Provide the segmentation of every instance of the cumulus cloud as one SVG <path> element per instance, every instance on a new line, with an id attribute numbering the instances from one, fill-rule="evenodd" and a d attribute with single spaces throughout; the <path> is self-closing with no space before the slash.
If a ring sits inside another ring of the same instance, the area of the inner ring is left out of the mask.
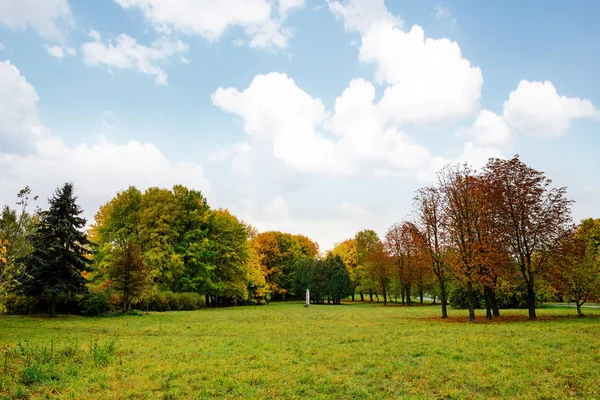
<path id="1" fill-rule="evenodd" d="M 434 15 L 436 19 L 445 19 L 451 17 L 451 10 L 447 7 L 443 6 L 440 2 L 434 7 Z"/>
<path id="2" fill-rule="evenodd" d="M 70 147 L 59 137 L 48 131 L 39 121 L 37 115 L 37 93 L 16 68 L 8 62 L 2 62 L 0 66 L 0 185 L 0 204 L 11 204 L 20 189 L 26 185 L 43 198 L 49 197 L 54 189 L 67 181 L 74 182 L 79 198 L 88 218 L 93 216 L 98 207 L 105 202 L 117 191 L 135 185 L 142 189 L 152 186 L 168 187 L 178 183 L 202 190 L 208 197 L 212 196 L 211 186 L 199 164 L 181 162 L 177 164 L 167 159 L 156 146 L 133 141 L 120 145 L 102 138 L 98 143 Z"/>
<path id="3" fill-rule="evenodd" d="M 219 40 L 224 33 L 231 27 L 241 27 L 250 39 L 251 46 L 262 48 L 275 48 L 279 49 L 287 47 L 291 32 L 283 26 L 283 22 L 286 16 L 293 10 L 304 6 L 304 0 L 280 0 L 276 5 L 274 1 L 262 0 L 180 0 L 176 2 L 169 0 L 114 0 L 122 7 L 128 9 L 139 9 L 143 14 L 146 20 L 155 25 L 159 31 L 166 32 L 174 30 L 181 33 L 199 35 L 211 41 Z"/>
<path id="4" fill-rule="evenodd" d="M 234 88 L 220 88 L 213 94 L 213 103 L 225 111 L 236 114 L 243 119 L 245 130 L 255 145 L 271 150 L 273 155 L 291 168 L 303 172 L 344 175 L 367 171 L 387 170 L 398 173 L 428 169 L 433 158 L 427 149 L 419 145 L 409 136 L 395 128 L 387 126 L 385 119 L 374 101 L 375 89 L 371 83 L 361 79 L 354 80 L 336 101 L 334 113 L 328 113 L 320 99 L 315 99 L 298 87 L 286 74 L 271 73 L 255 77 L 247 89 L 240 91 Z"/>
<path id="5" fill-rule="evenodd" d="M 0 0 L 0 22 L 10 28 L 15 29 L 25 29 L 29 27 L 36 29 L 43 38 L 50 40 L 61 41 L 65 35 L 60 27 L 71 22 L 71 11 L 67 0 Z"/>
<path id="6" fill-rule="evenodd" d="M 53 46 L 46 45 L 45 47 L 49 55 L 58 59 L 62 59 L 66 56 L 75 56 L 77 51 L 73 48 L 65 47 L 57 45 L 53 45 Z"/>
<path id="7" fill-rule="evenodd" d="M 158 39 L 149 46 L 138 44 L 135 39 L 125 34 L 119 35 L 114 42 L 110 41 L 103 43 L 98 33 L 94 31 L 89 35 L 96 38 L 96 41 L 85 43 L 82 48 L 85 63 L 89 66 L 95 66 L 104 65 L 121 69 L 135 69 L 145 74 L 150 75 L 155 77 L 155 84 L 167 85 L 167 75 L 161 66 L 170 58 L 174 55 L 187 52 L 189 49 L 188 45 L 180 41 L 165 37 Z"/>
<path id="8" fill-rule="evenodd" d="M 590 100 L 577 98 L 571 98 L 558 94 L 557 90 L 551 82 L 531 82 L 523 79 L 514 91 L 510 93 L 509 98 L 504 104 L 504 119 L 512 126 L 524 134 L 541 137 L 553 137 L 562 135 L 569 129 L 571 122 L 578 119 L 600 115 Z"/>
<path id="9" fill-rule="evenodd" d="M 481 147 L 494 147 L 503 150 L 511 150 L 514 143 L 514 133 L 510 126 L 507 124 L 503 117 L 498 115 L 493 112 L 486 109 L 480 111 L 478 116 L 469 131 L 469 134 L 475 144 Z"/>

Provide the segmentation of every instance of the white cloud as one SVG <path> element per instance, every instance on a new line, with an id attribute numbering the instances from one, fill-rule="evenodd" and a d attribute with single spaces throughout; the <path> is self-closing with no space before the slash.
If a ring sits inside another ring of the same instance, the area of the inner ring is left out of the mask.
<path id="1" fill-rule="evenodd" d="M 403 25 L 403 21 L 390 13 L 385 5 L 384 0 L 360 0 L 334 1 L 328 0 L 329 8 L 336 18 L 344 21 L 344 26 L 347 31 L 356 31 L 362 34 L 366 34 L 371 27 L 376 24 L 385 24 L 401 28 Z"/>
<path id="2" fill-rule="evenodd" d="M 504 119 L 512 126 L 524 134 L 541 137 L 551 137 L 563 135 L 569 128 L 572 121 L 583 118 L 598 116 L 599 113 L 590 100 L 563 96 L 558 94 L 557 90 L 551 82 L 533 82 L 522 80 L 515 91 L 511 92 L 508 99 L 504 104 Z"/>
<path id="3" fill-rule="evenodd" d="M 115 0 L 118 4 L 127 9 L 134 8 L 139 9 L 147 20 L 156 26 L 159 31 L 166 32 L 173 30 L 186 34 L 192 34 L 199 35 L 211 41 L 219 40 L 229 28 L 237 26 L 242 28 L 249 37 L 251 46 L 262 48 L 275 48 L 279 49 L 287 47 L 291 32 L 283 27 L 283 21 L 290 11 L 304 5 L 304 0 L 279 0 L 278 8 L 274 1 L 264 0 L 180 0 L 175 2 L 171 0 Z"/>
<path id="4" fill-rule="evenodd" d="M 135 39 L 125 34 L 120 34 L 114 42 L 103 43 L 99 41 L 85 43 L 82 47 L 84 58 L 84 62 L 89 66 L 93 66 L 104 65 L 121 69 L 136 69 L 143 73 L 154 76 L 156 84 L 167 85 L 167 75 L 161 67 L 170 57 L 176 54 L 188 52 L 189 47 L 181 41 L 163 37 L 154 42 L 149 46 L 145 46 L 137 43 Z M 94 36 L 99 38 L 99 34 Z"/>
<path id="5" fill-rule="evenodd" d="M 4 50 L 5 48 L 4 44 L 0 42 L 0 51 Z"/>
<path id="6" fill-rule="evenodd" d="M 53 45 L 53 46 L 46 45 L 45 47 L 49 55 L 50 55 L 58 59 L 62 59 L 67 55 L 71 56 L 75 56 L 77 51 L 73 48 L 65 47 L 57 45 Z"/>
<path id="7" fill-rule="evenodd" d="M 9 61 L 0 62 L 0 153 L 24 153 L 32 148 L 32 142 L 45 138 L 47 134 L 43 126 L 38 123 L 37 116 L 37 106 L 38 96 L 35 90 Z"/>
<path id="8" fill-rule="evenodd" d="M 343 20 L 346 30 L 358 32 L 361 36 L 361 44 L 359 50 L 359 58 L 361 62 L 374 64 L 376 68 L 375 80 L 386 86 L 380 108 L 399 124 L 410 123 L 426 128 L 446 126 L 464 118 L 476 116 L 479 107 L 483 78 L 480 70 L 463 57 L 459 45 L 447 39 L 436 39 L 426 38 L 423 29 L 416 24 L 409 31 L 405 31 L 401 20 L 390 13 L 382 0 L 329 1 L 330 9 L 337 18 Z"/>
<path id="9" fill-rule="evenodd" d="M 450 17 L 451 15 L 451 10 L 447 7 L 443 6 L 440 2 L 434 7 L 434 15 L 436 19 L 445 19 Z"/>
<path id="10" fill-rule="evenodd" d="M 59 26 L 71 23 L 71 12 L 67 0 L 0 0 L 0 22 L 12 29 L 25 29 L 29 27 L 35 28 L 44 39 L 61 41 L 65 35 Z"/>
<path id="11" fill-rule="evenodd" d="M 284 74 L 271 73 L 255 77 L 247 89 L 241 92 L 235 88 L 217 89 L 213 96 L 213 103 L 225 111 L 236 114 L 243 119 L 245 132 L 251 137 L 252 144 L 270 152 L 289 167 L 302 172 L 344 175 L 385 170 L 395 173 L 402 173 L 429 168 L 433 159 L 427 149 L 415 143 L 412 138 L 387 124 L 374 100 L 375 90 L 372 84 L 363 80 L 354 80 L 336 101 L 334 113 L 328 113 L 320 99 L 315 99 L 298 87 L 295 82 Z"/>
<path id="12" fill-rule="evenodd" d="M 42 199 L 49 197 L 55 188 L 67 181 L 74 182 L 77 193 L 88 218 L 93 216 L 99 206 L 109 200 L 116 191 L 135 185 L 142 189 L 152 186 L 168 187 L 178 183 L 202 190 L 208 197 L 212 196 L 211 188 L 200 165 L 192 163 L 174 163 L 167 159 L 156 146 L 133 141 L 123 144 L 116 144 L 104 139 L 94 144 L 83 144 L 70 148 L 59 137 L 52 134 L 39 123 L 37 115 L 37 93 L 14 66 L 8 62 L 0 63 L 0 166 L 0 204 L 12 203 L 16 194 L 24 185 L 29 185 L 35 194 L 40 195 Z M 15 140 L 23 145 L 18 152 L 9 144 Z"/>
<path id="13" fill-rule="evenodd" d="M 279 11 L 279 15 L 283 17 L 287 15 L 291 10 L 303 8 L 305 5 L 305 0 L 279 0 L 279 4 L 278 7 Z"/>
<path id="14" fill-rule="evenodd" d="M 469 134 L 476 145 L 483 147 L 493 147 L 505 150 L 511 150 L 514 143 L 514 132 L 502 117 L 488 110 L 482 109 L 469 131 Z"/>
<path id="15" fill-rule="evenodd" d="M 418 26 L 414 25 L 410 31 L 406 32 L 389 24 L 375 24 L 362 39 L 360 50 L 360 61 L 376 64 L 376 80 L 390 85 L 385 91 L 381 105 L 391 117 L 402 123 L 408 122 L 427 127 L 436 127 L 451 124 L 464 118 L 475 116 L 479 107 L 483 79 L 480 69 L 471 65 L 469 61 L 463 58 L 458 44 L 447 39 L 436 39 L 425 38 L 424 31 Z"/>

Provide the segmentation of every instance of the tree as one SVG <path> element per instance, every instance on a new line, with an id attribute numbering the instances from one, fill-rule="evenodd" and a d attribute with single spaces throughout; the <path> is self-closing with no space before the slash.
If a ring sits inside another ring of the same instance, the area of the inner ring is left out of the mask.
<path id="1" fill-rule="evenodd" d="M 544 257 L 535 257 L 536 254 L 550 254 L 571 223 L 570 206 L 573 202 L 566 198 L 566 188 L 550 188 L 552 181 L 542 173 L 524 164 L 517 155 L 510 160 L 490 159 L 484 171 L 484 178 L 488 184 L 488 189 L 494 202 L 495 220 L 498 224 L 502 242 L 507 244 L 512 259 L 517 266 L 527 287 L 529 316 L 530 320 L 536 320 L 536 279 L 546 266 Z"/>
<path id="2" fill-rule="evenodd" d="M 439 175 L 439 188 L 444 197 L 444 227 L 448 234 L 448 238 L 452 246 L 452 251 L 448 253 L 448 264 L 451 270 L 466 292 L 469 300 L 469 317 L 471 322 L 475 322 L 475 313 L 477 293 L 484 287 L 484 281 L 488 276 L 488 268 L 490 261 L 488 257 L 489 245 L 478 233 L 485 231 L 486 227 L 482 226 L 484 219 L 483 198 L 479 180 L 472 169 L 467 165 L 447 166 Z"/>
<path id="3" fill-rule="evenodd" d="M 367 292 L 369 294 L 371 302 L 373 301 L 373 294 L 376 294 L 378 283 L 372 279 L 371 275 L 368 272 L 368 266 L 367 259 L 369 254 L 372 250 L 380 241 L 380 240 L 376 232 L 372 230 L 364 230 L 357 233 L 354 238 L 356 247 L 358 265 L 357 266 L 357 280 L 360 282 L 357 288 L 361 297 L 361 301 L 364 301 L 364 293 Z"/>
<path id="4" fill-rule="evenodd" d="M 356 245 L 356 241 L 353 239 L 348 239 L 336 245 L 330 254 L 334 256 L 339 256 L 347 269 L 351 280 L 351 293 L 352 301 L 354 301 L 356 289 L 360 284 L 361 271 L 359 269 Z"/>
<path id="5" fill-rule="evenodd" d="M 331 299 L 334 304 L 341 304 L 341 300 L 349 295 L 352 291 L 352 284 L 348 270 L 341 257 L 330 255 L 321 262 L 325 265 L 324 266 L 326 281 L 325 285 L 327 297 Z"/>
<path id="6" fill-rule="evenodd" d="M 576 303 L 578 317 L 583 315 L 580 307 L 590 300 L 600 297 L 600 261 L 599 240 L 593 237 L 600 232 L 600 220 L 587 219 L 578 228 L 568 232 L 563 236 L 549 258 L 549 268 L 547 276 L 553 287 L 560 293 Z"/>
<path id="7" fill-rule="evenodd" d="M 423 247 L 429 256 L 429 263 L 434 274 L 437 279 L 440 291 L 440 298 L 442 309 L 442 318 L 447 318 L 447 281 L 446 277 L 447 267 L 448 239 L 443 220 L 444 214 L 444 204 L 441 192 L 437 187 L 428 187 L 418 191 L 414 199 L 414 203 L 416 218 L 418 225 L 419 239 L 419 245 Z"/>
<path id="8" fill-rule="evenodd" d="M 370 246 L 366 258 L 367 271 L 374 281 L 378 283 L 380 289 L 384 300 L 384 306 L 387 306 L 387 301 L 388 287 L 391 275 L 391 265 L 389 256 L 383 243 L 379 240 Z"/>
<path id="9" fill-rule="evenodd" d="M 17 196 L 16 209 L 12 209 L 5 205 L 0 215 L 0 257 L 2 262 L 0 262 L 0 314 L 5 308 L 5 304 L 6 296 L 11 292 L 15 291 L 24 272 L 22 264 L 16 261 L 25 256 L 32 250 L 28 238 L 34 228 L 35 219 L 28 211 L 28 207 L 31 200 L 31 191 L 28 186 L 20 191 Z M 34 201 L 38 197 L 33 197 Z"/>
<path id="10" fill-rule="evenodd" d="M 208 239 L 209 263 L 214 275 L 211 279 L 213 286 L 207 294 L 214 307 L 219 299 L 228 299 L 233 303 L 248 300 L 248 287 L 250 252 L 247 237 L 247 227 L 227 210 L 222 209 L 213 211 L 209 219 L 207 241 Z M 207 301 L 207 305 L 212 304 Z"/>
<path id="11" fill-rule="evenodd" d="M 82 276 L 82 272 L 86 271 L 90 262 L 89 257 L 91 244 L 83 230 L 87 221 L 79 215 L 83 214 L 81 209 L 76 203 L 77 199 L 72 183 L 67 183 L 62 187 L 57 189 L 54 194 L 49 200 L 49 209 L 40 213 L 35 232 L 30 236 L 31 252 L 23 258 L 27 276 L 22 279 L 21 289 L 24 294 L 44 298 L 50 303 L 50 316 L 56 316 L 56 303 L 59 298 L 71 296 L 78 293 L 85 293 L 87 280 Z"/>
<path id="12" fill-rule="evenodd" d="M 131 305 L 142 301 L 146 299 L 146 295 L 151 292 L 155 284 L 150 273 L 150 268 L 145 264 L 140 246 L 133 242 L 128 242 L 118 249 L 115 262 L 111 266 L 109 273 L 112 283 L 114 289 L 121 293 L 122 309 L 123 313 L 130 311 Z"/>

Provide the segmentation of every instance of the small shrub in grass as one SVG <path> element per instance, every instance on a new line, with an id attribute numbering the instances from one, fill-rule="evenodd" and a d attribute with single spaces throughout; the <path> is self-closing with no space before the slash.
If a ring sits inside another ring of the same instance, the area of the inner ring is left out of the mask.
<path id="1" fill-rule="evenodd" d="M 204 297 L 196 293 L 175 293 L 166 291 L 155 294 L 150 300 L 148 304 L 148 309 L 152 311 L 185 311 L 197 310 L 204 307 Z"/>

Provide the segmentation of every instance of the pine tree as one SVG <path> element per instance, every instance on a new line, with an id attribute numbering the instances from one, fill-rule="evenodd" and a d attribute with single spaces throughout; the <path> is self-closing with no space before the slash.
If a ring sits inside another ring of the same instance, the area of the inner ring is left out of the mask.
<path id="1" fill-rule="evenodd" d="M 90 253 L 89 248 L 91 244 L 83 230 L 87 221 L 80 216 L 83 212 L 77 204 L 72 183 L 66 183 L 62 188 L 58 188 L 49 200 L 49 210 L 40 212 L 36 230 L 29 238 L 33 251 L 22 260 L 26 270 L 26 276 L 22 281 L 21 291 L 26 295 L 45 299 L 50 305 L 50 316 L 55 316 L 56 310 L 56 303 L 59 298 L 65 298 L 80 293 L 85 293 L 87 280 L 81 274 L 86 270 L 90 261 L 87 257 Z"/>

